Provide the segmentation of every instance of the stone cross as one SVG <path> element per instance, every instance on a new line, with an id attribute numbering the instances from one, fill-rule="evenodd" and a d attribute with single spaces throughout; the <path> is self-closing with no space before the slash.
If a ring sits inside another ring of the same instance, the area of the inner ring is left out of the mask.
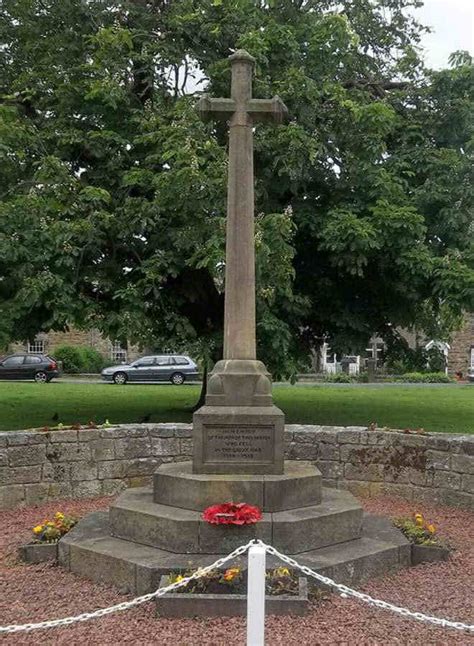
<path id="1" fill-rule="evenodd" d="M 286 107 L 278 97 L 271 99 L 252 99 L 252 75 L 255 60 L 247 52 L 240 50 L 229 57 L 232 66 L 231 97 L 218 99 L 203 96 L 197 106 L 202 118 L 228 120 L 230 133 L 229 142 L 224 331 L 224 357 L 216 363 L 209 377 L 205 405 L 195 412 L 193 418 L 193 472 L 197 474 L 282 474 L 284 469 L 284 415 L 273 403 L 271 393 L 271 378 L 264 364 L 256 359 L 254 209 L 253 126 L 258 121 L 282 122 L 287 113 Z"/>
<path id="2" fill-rule="evenodd" d="M 262 121 L 281 123 L 287 114 L 287 110 L 283 102 L 277 97 L 270 99 L 252 99 L 252 76 L 255 59 L 244 50 L 238 50 L 229 57 L 232 66 L 231 89 L 231 98 L 210 98 L 204 94 L 198 104 L 198 110 L 203 120 L 218 119 L 228 121 L 230 133 L 229 138 L 228 194 L 227 205 L 226 250 L 224 337 L 224 360 L 241 359 L 256 360 L 254 216 L 253 126 L 253 124 Z"/>

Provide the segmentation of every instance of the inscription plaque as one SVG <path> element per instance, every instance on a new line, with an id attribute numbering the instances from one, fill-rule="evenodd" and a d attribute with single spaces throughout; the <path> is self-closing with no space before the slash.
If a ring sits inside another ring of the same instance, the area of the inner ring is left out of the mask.
<path id="1" fill-rule="evenodd" d="M 234 462 L 255 463 L 272 463 L 274 459 L 274 425 L 244 425 L 236 424 L 234 425 L 207 425 L 203 426 L 204 438 L 203 446 L 204 448 L 203 463 L 230 463 Z"/>
<path id="2" fill-rule="evenodd" d="M 282 412 L 274 406 L 262 407 L 247 407 L 205 406 L 193 414 L 193 472 L 199 474 L 283 474 L 284 426 L 284 417 Z"/>

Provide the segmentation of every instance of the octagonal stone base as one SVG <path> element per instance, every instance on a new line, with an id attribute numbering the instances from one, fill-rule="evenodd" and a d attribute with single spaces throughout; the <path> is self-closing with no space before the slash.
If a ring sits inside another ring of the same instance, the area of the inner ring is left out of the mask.
<path id="1" fill-rule="evenodd" d="M 209 565 L 225 554 L 224 550 L 214 554 L 177 554 L 158 548 L 113 537 L 110 532 L 108 512 L 95 512 L 82 519 L 59 543 L 59 563 L 70 571 L 100 583 L 112 585 L 124 593 L 143 594 L 157 590 L 162 576 L 177 571 L 186 571 Z M 339 583 L 354 585 L 370 578 L 411 564 L 411 546 L 399 530 L 393 527 L 389 519 L 369 515 L 364 517 L 361 538 L 298 554 L 292 555 L 298 562 L 332 578 Z M 270 555 L 267 559 L 267 568 L 279 567 L 282 562 Z M 238 561 L 242 568 L 246 570 L 247 558 L 241 557 Z"/>
<path id="2" fill-rule="evenodd" d="M 290 510 L 270 513 L 266 511 L 258 523 L 244 526 L 224 525 L 211 525 L 202 519 L 202 512 L 163 505 L 153 502 L 152 491 L 146 488 L 134 488 L 123 492 L 111 507 L 109 516 L 112 536 L 176 553 L 206 553 L 229 552 L 252 539 L 260 539 L 285 552 L 294 553 L 316 549 L 327 545 L 356 539 L 360 537 L 362 518 L 362 507 L 348 491 L 325 489 L 321 504 Z"/>
<path id="3" fill-rule="evenodd" d="M 64 567 L 98 581 L 111 583 L 121 590 L 141 594 L 158 588 L 161 575 L 208 565 L 251 539 L 258 538 L 315 569 L 345 583 L 352 583 L 409 563 L 411 556 L 410 546 L 401 533 L 386 519 L 367 518 L 364 524 L 362 508 L 354 496 L 347 491 L 321 487 L 321 474 L 312 464 L 288 461 L 283 475 L 226 475 L 193 473 L 191 462 L 162 465 L 155 475 L 153 488 L 128 489 L 113 503 L 108 513 L 92 514 L 79 522 L 58 544 L 58 560 Z M 230 501 L 254 503 L 264 509 L 261 522 L 249 526 L 210 525 L 202 520 L 202 513 L 207 505 Z M 276 566 L 275 558 L 268 557 L 268 567 Z M 242 556 L 241 564 L 245 569 L 246 559 Z"/>
<path id="4" fill-rule="evenodd" d="M 192 462 L 162 464 L 154 475 L 154 501 L 159 504 L 202 512 L 208 506 L 224 502 L 245 502 L 257 506 L 265 512 L 273 512 L 311 506 L 321 503 L 321 472 L 309 462 L 299 461 L 286 461 L 283 475 L 249 475 L 241 474 L 227 475 L 193 473 Z"/>

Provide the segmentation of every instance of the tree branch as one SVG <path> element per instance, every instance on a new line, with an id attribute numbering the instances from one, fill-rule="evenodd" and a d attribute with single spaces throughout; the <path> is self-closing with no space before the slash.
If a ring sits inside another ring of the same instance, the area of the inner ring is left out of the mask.
<path id="1" fill-rule="evenodd" d="M 184 61 L 184 76 L 183 81 L 181 85 L 181 92 L 184 96 L 185 92 L 185 88 L 187 81 L 189 72 L 189 68 L 187 59 L 185 56 Z"/>
<path id="2" fill-rule="evenodd" d="M 347 89 L 355 88 L 365 90 L 370 90 L 379 97 L 385 96 L 385 91 L 396 90 L 403 90 L 409 88 L 412 83 L 405 81 L 387 81 L 381 80 L 377 81 L 363 80 L 350 80 L 342 83 L 343 87 Z"/>

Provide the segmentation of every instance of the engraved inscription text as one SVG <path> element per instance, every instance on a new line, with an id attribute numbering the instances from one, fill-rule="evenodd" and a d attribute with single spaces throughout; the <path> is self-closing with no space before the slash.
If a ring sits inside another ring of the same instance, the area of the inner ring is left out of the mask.
<path id="1" fill-rule="evenodd" d="M 273 459 L 274 447 L 274 426 L 228 425 L 204 425 L 203 442 L 204 452 L 203 459 L 204 463 L 234 462 L 271 463 Z"/>

